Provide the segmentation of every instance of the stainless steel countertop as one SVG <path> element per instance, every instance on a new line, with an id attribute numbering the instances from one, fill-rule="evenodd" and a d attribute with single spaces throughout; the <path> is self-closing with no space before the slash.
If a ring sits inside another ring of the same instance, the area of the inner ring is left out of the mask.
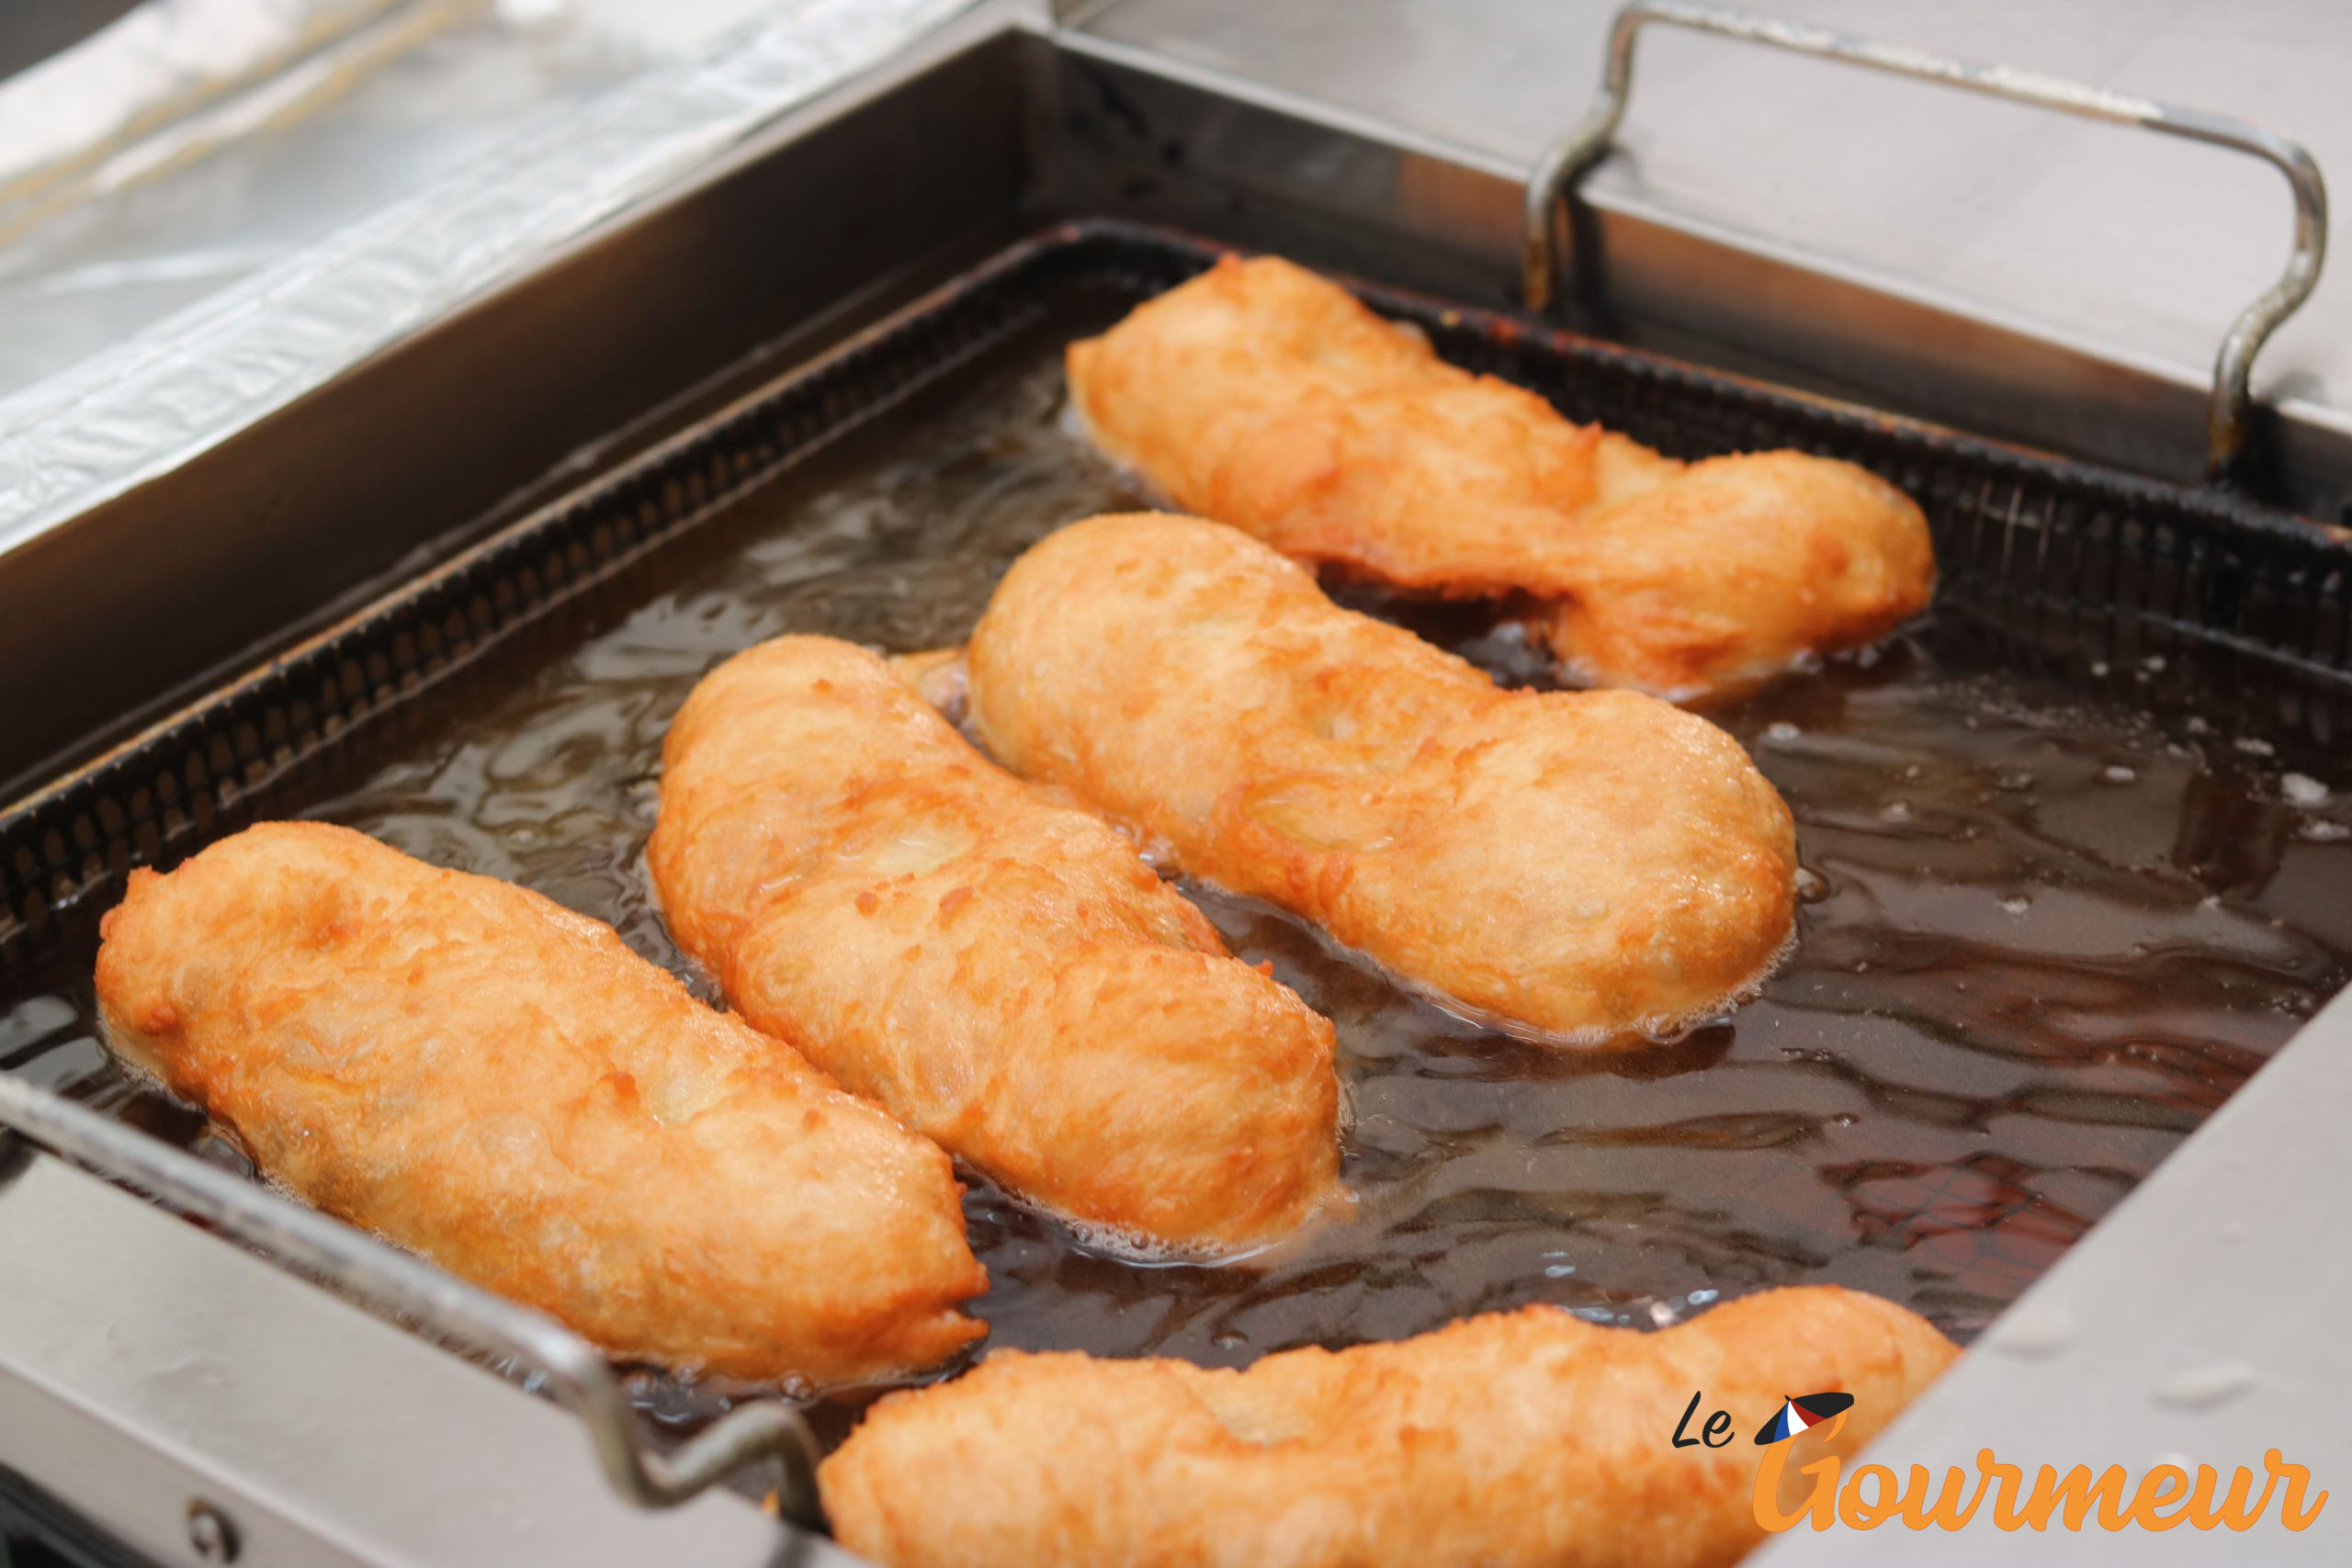
<path id="1" fill-rule="evenodd" d="M 1586 187 L 1598 203 L 1860 276 L 1874 288 L 2047 337 L 2120 363 L 2201 387 L 2226 324 L 2277 274 L 2289 247 L 2291 207 L 2278 174 L 2244 157 L 1716 39 L 1657 28 L 1645 34 L 1620 146 Z M 1072 8 L 1064 19 L 1094 36 L 1368 117 L 1481 155 L 1521 165 L 1580 116 L 1596 89 L 1614 0 L 1113 0 Z M 2325 169 L 2352 170 L 2352 7 L 2316 0 L 1984 0 L 1964 6 L 1927 0 L 1761 0 L 1758 8 L 1943 53 L 1987 60 L 2256 119 L 2305 141 Z M 2256 369 L 2256 394 L 2297 419 L 2352 431 L 2352 285 L 2340 265 L 2267 348 Z M 2352 220 L 2340 202 L 2333 227 L 2339 258 Z"/>

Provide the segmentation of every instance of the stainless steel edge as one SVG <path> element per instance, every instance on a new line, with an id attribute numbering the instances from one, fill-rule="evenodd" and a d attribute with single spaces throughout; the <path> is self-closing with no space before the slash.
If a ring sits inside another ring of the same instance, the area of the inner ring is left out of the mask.
<path id="1" fill-rule="evenodd" d="M 1780 17 L 1670 0 L 1630 0 L 1612 20 L 1600 96 L 1583 121 L 1544 151 L 1528 177 L 1523 229 L 1523 288 L 1529 309 L 1544 311 L 1567 282 L 1560 222 L 1567 193 L 1583 174 L 1608 153 L 1630 103 L 1636 43 L 1644 26 L 1666 24 L 2229 149 L 2270 162 L 2287 179 L 2296 206 L 2290 254 L 2283 274 L 2233 319 L 2215 357 L 2206 424 L 2205 474 L 2215 480 L 2232 478 L 2245 460 L 2249 435 L 2252 365 L 2265 341 L 2306 301 L 2319 278 L 2326 244 L 2327 203 L 2322 174 L 2308 150 L 2275 131 L 2240 119 L 1996 64 L 1961 61 Z"/>
<path id="2" fill-rule="evenodd" d="M 214 1507 L 236 1532 L 240 1565 L 369 1564 L 373 1568 L 518 1568 L 524 1564 L 847 1564 L 854 1561 L 820 1539 L 790 1532 L 733 1493 L 711 1493 L 672 1511 L 649 1512 L 627 1506 L 602 1481 L 580 1428 L 560 1409 L 52 1156 L 0 1153 L 0 1460 L 159 1563 L 196 1562 L 187 1531 L 191 1503 Z"/>

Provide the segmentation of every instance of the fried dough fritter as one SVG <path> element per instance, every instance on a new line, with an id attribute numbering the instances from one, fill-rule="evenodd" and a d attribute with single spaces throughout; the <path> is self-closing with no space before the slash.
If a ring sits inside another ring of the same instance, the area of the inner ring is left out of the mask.
<path id="1" fill-rule="evenodd" d="M 1549 1305 L 1476 1317 L 1404 1342 L 1273 1354 L 1246 1371 L 1207 1370 L 1172 1359 L 1108 1360 L 1079 1354 L 998 1352 L 957 1382 L 886 1396 L 819 1472 L 824 1504 L 842 1545 L 889 1568 L 1085 1568 L 1112 1562 L 1140 1568 L 1368 1568 L 1379 1564 L 1483 1564 L 1489 1568 L 1708 1568 L 1735 1562 L 1763 1537 L 1750 1502 L 1761 1450 L 1751 1439 L 1786 1396 L 1844 1390 L 1856 1397 L 1846 1417 L 1790 1439 L 1782 1492 L 1826 1451 L 1850 1457 L 1950 1364 L 1957 1349 L 1926 1321 L 1889 1303 L 1831 1286 L 1778 1290 L 1721 1306 L 1685 1325 L 1652 1333 L 1595 1325 Z M 1694 1391 L 1735 1421 L 1729 1445 L 1673 1447 L 1670 1440 Z"/>
<path id="2" fill-rule="evenodd" d="M 1291 556 L 1415 592 L 1478 597 L 1531 596 L 1542 604 L 1528 623 L 1567 671 L 1590 683 L 1631 686 L 1678 700 L 1723 698 L 1760 682 L 1804 658 L 1873 642 L 1926 605 L 1935 579 L 1932 547 L 1921 511 L 1901 492 L 1858 466 L 1785 450 L 1716 457 L 1686 466 L 1597 426 L 1576 426 L 1532 392 L 1445 365 L 1419 335 L 1383 320 L 1338 286 L 1278 258 L 1227 259 L 1067 353 L 1072 402 L 1101 451 L 1139 472 L 1180 508 L 1240 527 Z"/>
<path id="3" fill-rule="evenodd" d="M 1237 530 L 1182 517 L 1137 514 L 1091 519 L 1053 534 L 1013 564 L 967 650 L 970 716 L 991 753 L 1023 776 L 1068 786 L 1136 829 L 1187 874 L 1287 908 L 1459 1009 L 1553 1043 L 1592 1043 L 1671 1031 L 1754 990 L 1784 952 L 1793 926 L 1795 856 L 1790 812 L 1736 741 L 1712 723 L 1636 693 L 1505 693 L 1474 667 L 1392 626 L 1332 605 L 1305 570 Z"/>
<path id="4" fill-rule="evenodd" d="M 264 1173 L 308 1202 L 423 1255 L 453 1273 L 559 1318 L 618 1358 L 818 1386 L 866 1381 L 941 1362 L 986 1331 L 956 1307 L 988 1284 L 966 1241 L 957 1187 L 947 1156 L 747 1026 L 702 1005 L 606 927 L 512 884 L 428 866 L 352 830 L 314 823 L 267 823 L 223 839 L 166 875 L 134 870 L 126 899 L 105 918 L 96 985 L 114 1048 L 233 1134 Z"/>
<path id="5" fill-rule="evenodd" d="M 792 636 L 738 655 L 703 680 L 672 727 L 650 863 L 673 931 L 715 973 L 747 1021 L 787 1042 L 1015 1192 L 1116 1247 L 1223 1254 L 1278 1238 L 1337 1196 L 1339 1096 L 1331 1025 L 1268 976 L 1230 957 L 1206 918 L 1160 880 L 1123 835 L 1055 790 L 1024 784 L 987 761 L 875 655 L 830 638 Z"/>

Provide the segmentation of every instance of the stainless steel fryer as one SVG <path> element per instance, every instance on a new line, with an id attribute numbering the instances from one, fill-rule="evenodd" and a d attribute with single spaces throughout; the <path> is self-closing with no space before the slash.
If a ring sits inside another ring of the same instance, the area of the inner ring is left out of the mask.
<path id="1" fill-rule="evenodd" d="M 71 686 L 12 665 L 25 722 L 0 771 L 36 784 L 0 821 L 1 950 L 54 939 L 96 910 L 128 864 L 170 858 L 298 793 L 345 741 L 548 613 L 598 591 L 675 531 L 1023 323 L 1039 294 L 1078 271 L 1160 287 L 1202 263 L 1202 248 L 1168 232 L 1099 223 L 1055 229 L 929 296 L 922 287 L 1057 214 L 1133 209 L 1458 296 L 1496 294 L 1492 269 L 1452 253 L 1389 185 L 1261 212 L 1161 154 L 1137 176 L 1131 141 L 1159 115 L 1278 125 L 1276 107 L 1229 99 L 1006 9 L 977 11 L 808 126 L 189 466 L 76 523 L 49 554 L 0 569 L 0 595 L 44 633 L 43 666 L 89 671 Z M 124 1139 L 121 1130 L 1 1082 L 0 1116 L 51 1154 L 18 1151 L 0 1195 L 6 1256 L 41 1258 L 39 1289 L 0 1292 L 0 1461 L 30 1481 L 23 1495 L 103 1519 L 102 1531 L 164 1562 L 234 1551 L 238 1561 L 571 1560 L 764 1558 L 780 1549 L 756 1512 L 716 1494 L 673 1516 L 631 1516 L 600 1493 L 578 1441 L 547 1408 L 73 1169 L 86 1163 L 427 1324 L 548 1366 L 624 1495 L 660 1502 L 753 1448 L 791 1451 L 800 1434 L 762 1412 L 667 1461 L 650 1456 L 593 1356 L 395 1258 L 368 1258 L 350 1239 Z M 2333 740 L 2351 658 L 2341 537 L 2233 495 L 2157 483 L 1800 398 L 1492 316 L 1374 289 L 1376 303 L 1420 320 L 1450 356 L 1532 384 L 1566 407 L 1684 454 L 1768 443 L 1803 446 L 1870 463 L 1918 494 L 1935 520 L 1948 596 L 2019 650 L 2167 658 L 2181 685 L 2256 688 L 2282 724 Z M 2332 1011 L 2051 1280 L 2132 1267 L 2109 1258 L 2195 1154 L 2199 1205 L 2225 1202 L 2228 1136 L 2268 1140 L 2256 1118 L 2329 1103 L 2324 1054 Z M 82 604 L 92 559 L 129 559 L 186 509 L 230 506 L 266 470 L 268 505 L 238 510 L 283 551 L 231 559 L 169 555 L 99 583 L 118 624 L 198 602 L 169 660 L 105 637 Z M 495 505 L 570 442 L 639 413 L 664 392 L 678 398 L 650 429 L 722 413 L 545 511 Z M 622 374 L 560 410 L 502 408 L 508 389 L 598 310 L 617 323 L 597 355 Z M 352 1386 L 392 1462 L 376 1473 L 319 1461 L 336 1438 L 270 1359 Z M 411 464 L 354 508 L 381 420 L 444 398 L 447 465 Z M 776 362 L 729 365 L 744 345 L 792 325 L 796 358 L 913 294 L 912 311 L 841 344 L 772 391 L 727 406 Z M 647 276 L 707 256 L 714 232 L 751 242 L 691 297 L 621 310 Z M 849 243 L 812 257 L 771 216 L 780 197 L 846 206 Z M 1393 171 L 1408 157 L 1350 128 L 1294 118 L 1282 128 L 1344 164 Z M 74 1302 L 125 1303 L 122 1355 L 92 1345 Z M 1966 1430 L 1970 1376 L 1939 1390 L 1916 1421 Z M 904 175 L 924 203 L 858 201 L 879 165 Z M 411 1380 L 436 1385 L 432 1417 L 409 1413 Z M 422 1517 L 398 1505 L 427 1496 L 467 1503 Z M 479 1519 L 503 1512 L 514 1529 L 484 1536 Z"/>

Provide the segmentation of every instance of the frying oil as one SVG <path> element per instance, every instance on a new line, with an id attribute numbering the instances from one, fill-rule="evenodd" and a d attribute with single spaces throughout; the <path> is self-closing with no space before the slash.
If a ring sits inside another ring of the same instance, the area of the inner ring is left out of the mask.
<path id="1" fill-rule="evenodd" d="M 990 1344 L 1241 1364 L 1284 1347 L 1404 1337 L 1468 1314 L 1547 1301 L 1599 1322 L 1652 1329 L 1767 1286 L 1835 1281 L 1906 1303 L 1965 1340 L 2086 1232 L 2344 984 L 2352 946 L 2352 775 L 2216 717 L 2159 716 L 2153 670 L 2023 674 L 1963 618 L 1942 611 L 1871 653 L 1833 660 L 1715 716 L 1747 745 L 1794 809 L 1804 865 L 1799 946 L 1755 1002 L 1671 1041 L 1621 1054 L 1548 1053 L 1448 1016 L 1265 906 L 1193 888 L 1231 943 L 1335 1020 L 1352 1122 L 1343 1151 L 1354 1207 L 1304 1240 L 1223 1267 L 1123 1262 L 967 1176 L 970 1239 L 989 1271 Z M 429 862 L 515 880 L 615 925 L 635 950 L 718 998 L 667 938 L 642 871 L 665 728 L 698 677 L 741 648 L 786 632 L 829 633 L 898 652 L 959 642 L 1012 557 L 1058 524 L 1141 500 L 1061 425 L 1057 338 L 1045 333 L 750 497 L 639 571 L 421 702 L 413 718 L 374 739 L 357 784 L 326 799 L 295 791 L 277 809 L 354 825 Z M 14 969 L 0 1008 L 0 1070 L 21 1071 L 235 1164 L 225 1144 L 111 1066 L 96 1043 L 88 943 Z M 1474 609 L 1414 607 L 1349 593 L 1517 682 L 1544 679 L 1527 649 Z M 718 1392 L 649 1375 L 637 1383 L 650 1413 L 679 1427 L 708 1416 Z M 814 1412 L 831 1438 L 846 1429 L 856 1398 Z"/>

